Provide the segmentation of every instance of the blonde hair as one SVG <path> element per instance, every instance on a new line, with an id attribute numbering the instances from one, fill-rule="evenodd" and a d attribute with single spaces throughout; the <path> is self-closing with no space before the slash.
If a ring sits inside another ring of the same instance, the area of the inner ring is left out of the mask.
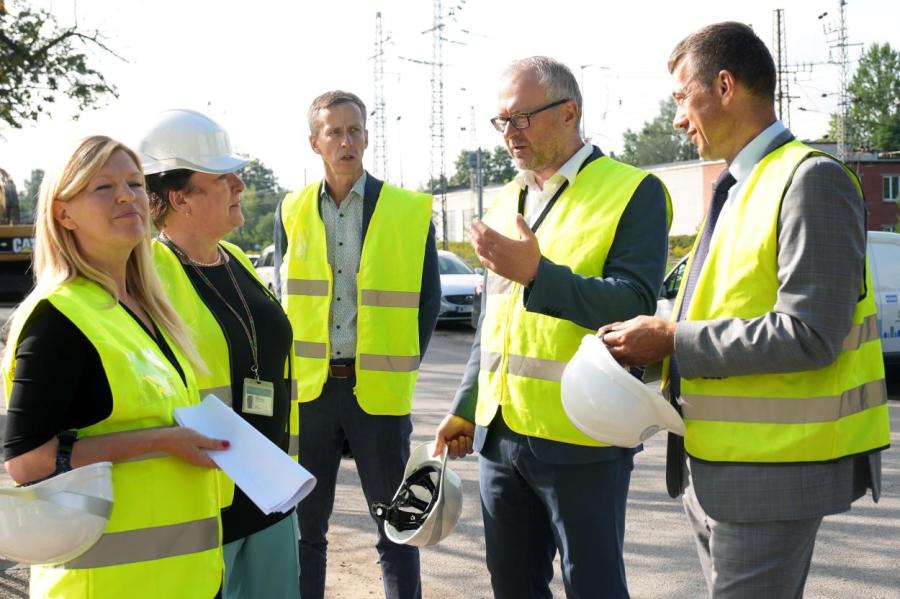
<path id="1" fill-rule="evenodd" d="M 91 136 L 80 141 L 75 150 L 61 168 L 47 173 L 42 181 L 36 208 L 33 262 L 35 288 L 16 311 L 35 304 L 60 285 L 81 276 L 100 284 L 118 302 L 118 291 L 112 278 L 106 273 L 95 268 L 85 260 L 71 231 L 59 224 L 53 213 L 54 201 L 68 202 L 84 190 L 115 152 L 121 150 L 129 156 L 144 177 L 140 160 L 135 152 L 120 142 L 105 136 Z M 126 265 L 126 284 L 129 293 L 154 322 L 164 330 L 195 367 L 203 371 L 205 367 L 188 330 L 166 297 L 153 261 L 150 246 L 149 223 L 147 233 L 131 252 Z"/>

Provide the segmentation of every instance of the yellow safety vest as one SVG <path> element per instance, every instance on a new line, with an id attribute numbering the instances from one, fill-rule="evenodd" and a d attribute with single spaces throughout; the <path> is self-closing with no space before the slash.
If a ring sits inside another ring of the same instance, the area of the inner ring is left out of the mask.
<path id="1" fill-rule="evenodd" d="M 211 393 L 231 407 L 233 401 L 230 362 L 230 350 L 219 323 L 194 287 L 177 255 L 164 244 L 155 239 L 152 242 L 153 259 L 169 300 L 192 333 L 192 337 L 207 368 L 207 372 L 195 372 L 201 400 Z M 268 292 L 250 261 L 238 246 L 221 240 L 221 247 L 260 283 L 262 288 Z M 289 454 L 296 459 L 297 455 L 299 425 L 295 395 L 292 395 L 289 422 L 290 439 Z M 225 508 L 232 504 L 234 492 L 234 483 L 224 472 L 219 471 L 221 491 Z M 285 374 L 289 373 L 289 365 L 285 364 Z M 296 389 L 292 382 L 291 393 Z"/>
<path id="2" fill-rule="evenodd" d="M 221 546 L 220 501 L 215 470 L 195 467 L 167 454 L 147 455 L 112 466 L 114 506 L 107 528 L 97 544 L 75 560 L 56 567 L 34 566 L 31 571 L 30 597 L 79 597 L 105 599 L 112 597 L 145 598 L 149 599 L 213 597 L 222 582 L 223 566 Z M 81 276 L 56 288 L 46 298 L 79 328 L 96 348 L 108 379 L 113 398 L 112 413 L 105 420 L 77 431 L 79 438 L 149 428 L 174 426 L 173 409 L 197 404 L 198 393 L 192 369 L 176 345 L 166 338 L 185 374 L 187 386 L 147 333 L 103 288 Z M 34 305 L 16 314 L 4 363 L 4 377 L 9 390 L 14 374 L 14 356 L 20 332 Z"/>
<path id="3" fill-rule="evenodd" d="M 486 309 L 481 332 L 481 353 L 476 422 L 485 427 L 494 419 L 498 406 L 503 406 L 502 415 L 510 429 L 524 435 L 584 446 L 604 446 L 578 430 L 567 417 L 561 403 L 560 379 L 565 365 L 575 353 L 584 335 L 594 332 L 569 321 L 525 310 L 522 285 L 488 272 Z M 638 186 L 649 175 L 645 172 L 603 156 L 586 165 L 560 196 L 536 232 L 542 255 L 552 262 L 569 266 L 574 274 L 590 277 L 601 277 L 621 216 Z M 519 186 L 513 182 L 505 187 L 483 221 L 508 237 L 519 238 L 515 222 L 518 210 Z M 671 223 L 671 203 L 667 196 L 667 218 Z"/>
<path id="4" fill-rule="evenodd" d="M 684 447 L 691 457 L 714 462 L 781 463 L 824 462 L 889 446 L 889 421 L 882 358 L 871 279 L 867 276 L 853 315 L 853 325 L 843 343 L 842 351 L 834 362 L 816 370 L 710 378 L 681 378 L 681 389 L 686 430 Z M 683 319 L 688 320 L 753 319 L 773 310 L 779 286 L 777 271 L 778 222 L 782 200 L 798 166 L 808 157 L 824 154 L 794 140 L 767 155 L 752 172 L 740 194 L 716 226 L 717 231 Z M 684 277 L 672 314 L 677 316 L 688 277 Z M 664 386 L 668 379 L 668 359 L 664 366 Z M 856 176 L 844 166 L 859 186 Z"/>
<path id="5" fill-rule="evenodd" d="M 430 222 L 432 201 L 430 196 L 401 189 L 384 183 L 363 242 L 357 284 L 356 399 L 365 412 L 376 415 L 405 415 L 410 413 L 420 359 L 418 314 L 425 247 Z M 285 258 L 286 283 L 283 288 L 282 301 L 294 332 L 294 370 L 297 374 L 299 402 L 313 401 L 318 397 L 327 378 L 330 352 L 329 329 L 329 311 L 332 298 L 333 274 L 327 258 L 326 230 L 318 208 L 320 182 L 286 196 L 280 212 L 288 241 Z"/>

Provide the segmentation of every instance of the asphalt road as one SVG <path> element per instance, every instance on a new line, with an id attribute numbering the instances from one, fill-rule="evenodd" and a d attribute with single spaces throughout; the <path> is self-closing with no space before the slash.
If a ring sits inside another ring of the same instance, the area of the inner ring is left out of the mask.
<path id="1" fill-rule="evenodd" d="M 892 448 L 883 454 L 883 497 L 877 506 L 868 497 L 858 501 L 850 512 L 826 518 L 819 534 L 806 593 L 807 598 L 900 598 L 900 415 L 900 385 L 891 385 Z M 679 502 L 666 496 L 664 479 L 665 437 L 659 434 L 647 443 L 643 452 L 637 456 L 630 489 L 626 529 L 626 564 L 631 595 L 636 598 L 697 598 L 706 593 L 689 530 Z M 423 595 L 432 599 L 491 597 L 488 573 L 484 564 L 484 545 L 478 493 L 477 460 L 472 457 L 452 463 L 464 484 L 464 511 L 454 533 L 438 546 L 422 550 Z M 352 460 L 342 463 L 331 526 L 327 597 L 351 599 L 382 596 L 380 574 L 374 547 L 374 525 L 368 513 Z M 460 327 L 439 327 L 424 362 L 415 399 L 413 445 L 428 441 L 446 410 L 462 372 L 472 337 L 470 330 Z M 0 599 L 27 596 L 27 570 L 0 560 Z M 564 597 L 558 566 L 553 585 L 554 596 Z M 9 310 L 0 306 L 0 321 L 4 320 Z"/>

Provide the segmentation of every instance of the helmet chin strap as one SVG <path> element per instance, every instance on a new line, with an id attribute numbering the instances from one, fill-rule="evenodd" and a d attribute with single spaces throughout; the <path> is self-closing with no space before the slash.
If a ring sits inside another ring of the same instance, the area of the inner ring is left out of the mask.
<path id="1" fill-rule="evenodd" d="M 391 525 L 398 531 L 416 530 L 424 523 L 437 501 L 439 495 L 440 477 L 440 470 L 431 464 L 416 469 L 402 484 L 396 495 L 390 503 L 374 502 L 371 506 L 371 512 L 373 516 Z M 422 491 L 418 495 L 413 491 L 417 487 L 422 489 L 430 496 L 427 501 L 420 498 Z"/>

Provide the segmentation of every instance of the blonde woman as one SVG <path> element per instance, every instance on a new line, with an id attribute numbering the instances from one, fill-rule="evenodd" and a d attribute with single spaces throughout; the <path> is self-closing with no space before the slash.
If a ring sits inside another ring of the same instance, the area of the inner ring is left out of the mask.
<path id="1" fill-rule="evenodd" d="M 108 137 L 96 136 L 82 140 L 62 167 L 44 178 L 37 206 L 34 263 L 36 286 L 14 315 L 2 365 L 9 409 L 4 444 L 7 470 L 17 483 L 33 482 L 73 468 L 102 461 L 113 461 L 114 506 L 105 534 L 88 552 L 61 566 L 31 568 L 31 597 L 150 598 L 213 597 L 221 586 L 222 575 L 220 501 L 214 465 L 205 451 L 226 449 L 228 441 L 209 439 L 192 430 L 173 426 L 173 409 L 197 403 L 198 395 L 191 363 L 200 364 L 198 355 L 177 315 L 165 298 L 153 267 L 149 244 L 149 209 L 140 162 L 131 150 Z"/>

